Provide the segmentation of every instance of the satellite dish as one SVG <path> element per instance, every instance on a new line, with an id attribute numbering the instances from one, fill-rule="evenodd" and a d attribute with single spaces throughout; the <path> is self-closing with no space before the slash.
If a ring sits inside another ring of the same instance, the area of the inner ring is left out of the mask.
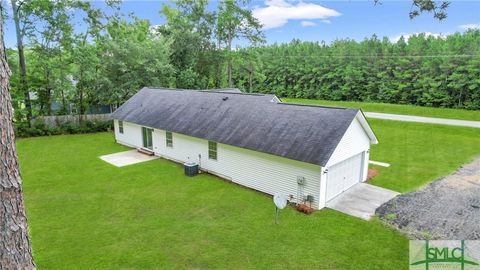
<path id="1" fill-rule="evenodd" d="M 273 197 L 273 200 L 275 204 L 278 209 L 284 209 L 286 207 L 287 203 L 287 197 L 285 195 L 277 193 L 275 193 Z"/>

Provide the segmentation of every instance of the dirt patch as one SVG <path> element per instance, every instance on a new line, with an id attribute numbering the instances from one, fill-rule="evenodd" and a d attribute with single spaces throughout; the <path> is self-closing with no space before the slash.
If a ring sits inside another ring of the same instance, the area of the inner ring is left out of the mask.
<path id="1" fill-rule="evenodd" d="M 378 208 L 376 214 L 382 219 L 406 233 L 412 238 L 419 239 L 457 239 L 480 240 L 480 156 L 472 162 L 464 166 L 454 173 L 446 177 L 440 179 L 417 191 L 400 195 Z"/>
<path id="2" fill-rule="evenodd" d="M 367 176 L 367 180 L 369 180 L 377 176 L 378 176 L 379 172 L 377 169 L 373 168 L 369 168 L 368 171 Z"/>

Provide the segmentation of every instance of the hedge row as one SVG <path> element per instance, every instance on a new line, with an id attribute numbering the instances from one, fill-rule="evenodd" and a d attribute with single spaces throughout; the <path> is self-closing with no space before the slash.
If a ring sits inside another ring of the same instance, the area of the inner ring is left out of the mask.
<path id="1" fill-rule="evenodd" d="M 49 126 L 42 122 L 37 122 L 31 127 L 23 125 L 15 125 L 15 133 L 17 138 L 57 135 L 72 134 L 93 133 L 98 132 L 111 131 L 113 128 L 113 121 L 85 121 L 80 124 L 71 123 L 56 127 Z"/>

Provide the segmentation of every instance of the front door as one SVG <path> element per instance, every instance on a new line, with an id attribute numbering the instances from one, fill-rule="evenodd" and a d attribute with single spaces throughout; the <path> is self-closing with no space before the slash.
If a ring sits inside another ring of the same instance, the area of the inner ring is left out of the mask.
<path id="1" fill-rule="evenodd" d="M 152 134 L 153 130 L 153 129 L 148 128 L 144 127 L 142 127 L 142 131 L 143 147 L 148 149 L 153 150 Z"/>

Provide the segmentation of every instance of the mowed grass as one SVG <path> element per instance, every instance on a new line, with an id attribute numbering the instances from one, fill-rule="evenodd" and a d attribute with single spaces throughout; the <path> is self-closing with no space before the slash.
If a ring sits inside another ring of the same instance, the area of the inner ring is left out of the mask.
<path id="1" fill-rule="evenodd" d="M 128 149 L 114 143 L 113 134 L 101 133 L 84 135 L 47 137 L 24 139 L 17 142 L 21 163 L 27 209 L 35 258 L 40 269 L 129 268 L 231 268 L 235 269 L 254 268 L 383 269 L 408 269 L 408 240 L 375 220 L 367 222 L 330 210 L 319 211 L 310 216 L 303 215 L 290 208 L 281 211 L 279 226 L 273 224 L 273 205 L 269 196 L 232 184 L 210 175 L 201 175 L 191 179 L 184 176 L 181 165 L 165 160 L 158 160 L 120 168 L 114 167 L 100 160 L 98 156 Z M 370 183 L 402 192 L 411 191 L 453 171 L 480 154 L 480 129 L 369 119 L 381 143 L 371 147 L 371 159 L 391 163 L 389 168 L 375 166 L 381 173 Z"/>
<path id="2" fill-rule="evenodd" d="M 370 159 L 378 161 L 390 163 L 391 167 L 370 166 L 379 169 L 379 175 L 370 182 L 376 185 L 402 192 L 413 191 L 441 177 L 449 174 L 458 169 L 461 165 L 470 161 L 477 156 L 480 156 L 480 129 L 476 128 L 459 127 L 443 125 L 414 123 L 374 119 L 368 119 L 379 140 L 379 144 L 372 145 Z"/>
<path id="3" fill-rule="evenodd" d="M 110 165 L 99 159 L 100 155 L 122 151 L 127 149 L 116 144 L 111 133 L 45 137 L 22 139 L 17 142 L 23 179 L 26 204 L 34 255 L 39 269 L 277 269 L 408 269 L 408 240 L 377 220 L 365 221 L 330 210 L 319 211 L 309 216 L 301 214 L 290 208 L 280 211 L 280 225 L 273 224 L 274 208 L 271 197 L 227 182 L 213 176 L 204 174 L 193 178 L 184 177 L 181 165 L 165 160 L 157 160 L 120 168 Z"/>
<path id="4" fill-rule="evenodd" d="M 428 117 L 455 119 L 465 120 L 480 121 L 480 110 L 468 110 L 444 108 L 423 107 L 411 105 L 403 105 L 383 103 L 357 102 L 349 101 L 334 101 L 324 100 L 304 99 L 282 98 L 282 101 L 291 103 L 310 104 L 316 105 L 335 106 L 354 108 L 360 108 L 365 112 L 373 112 L 386 113 L 421 116 Z"/>

